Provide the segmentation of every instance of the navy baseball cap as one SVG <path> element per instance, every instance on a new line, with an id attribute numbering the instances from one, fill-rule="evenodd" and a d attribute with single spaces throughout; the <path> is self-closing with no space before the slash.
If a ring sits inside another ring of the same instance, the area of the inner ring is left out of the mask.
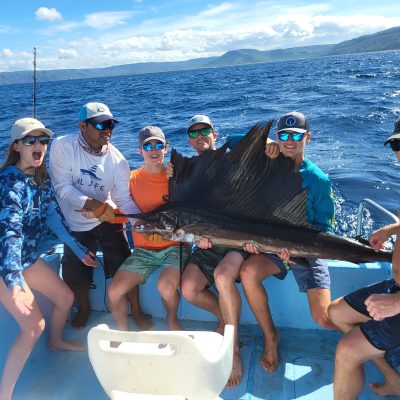
<path id="1" fill-rule="evenodd" d="M 284 131 L 289 131 L 301 133 L 305 133 L 309 131 L 309 125 L 308 120 L 302 113 L 296 112 L 290 112 L 285 114 L 279 119 L 278 124 L 278 128 L 277 133 Z"/>
<path id="2" fill-rule="evenodd" d="M 399 140 L 400 138 L 400 116 L 395 122 L 394 126 L 394 130 L 392 134 L 384 143 L 384 145 L 385 145 L 391 141 L 394 140 Z"/>

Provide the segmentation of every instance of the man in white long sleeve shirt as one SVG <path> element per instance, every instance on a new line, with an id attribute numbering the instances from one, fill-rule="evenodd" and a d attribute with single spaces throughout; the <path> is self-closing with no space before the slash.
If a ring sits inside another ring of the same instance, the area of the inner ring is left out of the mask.
<path id="1" fill-rule="evenodd" d="M 121 224 L 105 222 L 113 216 L 113 210 L 116 206 L 124 215 L 141 212 L 130 197 L 129 187 L 130 171 L 128 163 L 121 153 L 110 142 L 113 131 L 117 123 L 108 107 L 101 103 L 87 103 L 81 108 L 79 117 L 80 134 L 59 137 L 53 141 L 50 152 L 50 173 L 60 207 L 74 236 L 95 253 L 99 246 L 103 252 L 106 278 L 112 277 L 120 265 L 131 253 L 123 233 Z M 93 269 L 84 265 L 66 246 L 63 261 L 63 278 L 74 292 L 79 311 L 72 321 L 72 326 L 79 328 L 85 325 L 90 314 L 89 290 L 93 280 Z M 145 329 L 149 324 L 140 309 L 137 289 L 127 294 L 133 316 L 141 329 Z M 97 218 L 86 219 L 78 210 L 93 209 Z"/>

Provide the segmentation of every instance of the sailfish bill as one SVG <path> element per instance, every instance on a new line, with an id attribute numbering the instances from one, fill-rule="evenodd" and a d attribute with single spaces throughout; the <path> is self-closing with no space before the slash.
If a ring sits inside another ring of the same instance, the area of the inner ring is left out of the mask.
<path id="1" fill-rule="evenodd" d="M 283 248 L 289 248 L 292 257 L 302 257 L 344 260 L 355 262 L 382 261 L 391 261 L 391 253 L 387 251 L 376 251 L 368 245 L 358 240 L 320 231 L 307 222 L 307 191 L 301 188 L 302 181 L 301 174 L 294 170 L 294 162 L 282 155 L 272 160 L 264 154 L 265 143 L 272 124 L 271 120 L 263 129 L 256 124 L 231 152 L 226 144 L 216 151 L 208 151 L 198 156 L 188 158 L 180 155 L 174 148 L 171 153 L 171 162 L 174 166 L 174 177 L 169 180 L 169 201 L 153 212 L 134 215 L 145 222 L 145 230 L 162 234 L 165 239 L 183 241 L 195 241 L 202 237 L 209 238 L 214 245 L 241 249 L 246 242 L 256 244 L 261 252 L 276 253 Z"/>

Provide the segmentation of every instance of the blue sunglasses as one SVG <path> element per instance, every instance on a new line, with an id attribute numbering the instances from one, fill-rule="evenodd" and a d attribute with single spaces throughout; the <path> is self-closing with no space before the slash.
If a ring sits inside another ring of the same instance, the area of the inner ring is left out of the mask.
<path id="1" fill-rule="evenodd" d="M 279 132 L 278 135 L 279 140 L 284 141 L 288 141 L 290 137 L 291 137 L 293 141 L 300 141 L 304 139 L 305 133 L 293 132 Z"/>
<path id="2" fill-rule="evenodd" d="M 116 126 L 116 122 L 113 120 L 108 120 L 100 123 L 96 123 L 88 121 L 87 122 L 95 128 L 95 129 L 100 131 L 108 129 L 109 130 L 113 130 Z"/>
<path id="3" fill-rule="evenodd" d="M 158 151 L 162 150 L 165 148 L 165 144 L 161 142 L 158 142 L 154 144 L 150 143 L 146 143 L 142 145 L 143 150 L 147 152 L 152 151 L 150 150 L 155 149 Z"/>

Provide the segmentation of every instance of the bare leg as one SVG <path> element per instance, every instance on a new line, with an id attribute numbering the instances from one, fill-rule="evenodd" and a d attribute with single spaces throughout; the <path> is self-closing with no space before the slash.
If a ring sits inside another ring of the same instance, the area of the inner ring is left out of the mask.
<path id="1" fill-rule="evenodd" d="M 71 326 L 74 328 L 79 329 L 83 328 L 86 324 L 91 312 L 91 308 L 89 298 L 89 293 L 90 287 L 83 288 L 74 290 L 75 300 L 78 309 L 78 313 L 74 316 L 71 322 Z"/>
<path id="2" fill-rule="evenodd" d="M 30 288 L 36 290 L 48 298 L 54 304 L 51 317 L 50 335 L 48 345 L 51 350 L 60 350 L 83 351 L 84 347 L 82 343 L 66 341 L 62 339 L 64 329 L 74 298 L 73 292 L 69 288 L 61 279 L 57 274 L 43 259 L 39 258 L 34 264 L 24 272 L 24 277 Z"/>
<path id="3" fill-rule="evenodd" d="M 151 320 L 151 316 L 144 314 L 140 306 L 139 293 L 140 292 L 139 285 L 138 285 L 133 288 L 127 293 L 127 299 L 130 306 L 132 317 L 137 326 L 140 330 L 148 330 L 152 328 L 153 324 Z"/>
<path id="4" fill-rule="evenodd" d="M 219 303 L 217 297 L 206 287 L 210 284 L 207 279 L 196 264 L 189 263 L 185 268 L 182 278 L 182 292 L 184 297 L 192 304 L 198 307 L 206 310 L 215 315 L 219 321 L 219 326 L 218 331 L 222 331 L 224 325 L 222 315 L 219 307 Z"/>
<path id="5" fill-rule="evenodd" d="M 362 333 L 360 329 L 357 327 L 348 332 L 339 342 L 336 350 L 335 361 L 334 388 L 334 400 L 356 400 L 364 387 L 364 379 L 363 362 L 383 356 L 384 352 L 379 350 L 372 346 Z"/>
<path id="6" fill-rule="evenodd" d="M 369 320 L 370 318 L 358 312 L 348 305 L 348 304 L 342 297 L 332 302 L 328 309 L 330 318 L 335 325 L 343 332 L 346 333 L 350 331 L 360 324 Z M 388 364 L 382 356 L 371 360 L 376 364 L 383 374 L 385 379 L 385 383 L 373 383 L 369 385 L 372 390 L 381 396 L 394 395 L 400 396 L 400 374 Z"/>
<path id="7" fill-rule="evenodd" d="M 236 280 L 239 276 L 239 271 L 244 260 L 241 254 L 237 252 L 231 251 L 225 255 L 216 268 L 214 272 L 215 283 L 219 294 L 219 303 L 224 323 L 227 324 L 233 325 L 235 329 L 234 340 L 234 351 L 232 372 L 231 373 L 227 384 L 227 388 L 231 388 L 237 386 L 241 380 L 243 372 L 242 362 L 240 353 L 238 337 L 238 330 L 241 307 L 241 301 L 240 294 L 236 286 Z"/>
<path id="8" fill-rule="evenodd" d="M 28 303 L 33 307 L 29 315 L 23 314 L 20 311 L 12 300 L 11 292 L 6 286 L 2 278 L 0 278 L 0 301 L 11 314 L 18 324 L 20 328 L 20 332 L 9 352 L 3 368 L 3 371 L 0 382 L 0 400 L 11 400 L 13 390 L 24 365 L 37 341 L 44 330 L 45 325 L 45 321 L 37 303 L 31 291 L 28 286 L 23 287 L 28 297 Z"/>
<path id="9" fill-rule="evenodd" d="M 279 273 L 279 268 L 273 262 L 263 255 L 251 255 L 244 263 L 240 271 L 240 275 L 244 291 L 248 302 L 257 320 L 264 335 L 264 350 L 261 359 L 261 365 L 266 372 L 271 372 L 275 371 L 279 361 L 278 355 L 279 333 L 274 324 L 269 307 L 267 293 L 261 282 L 269 276 Z"/>
<path id="10" fill-rule="evenodd" d="M 381 396 L 400 396 L 400 374 L 386 362 L 387 361 L 383 358 L 377 358 L 373 361 L 378 367 L 384 375 L 385 381 L 382 383 L 373 383 L 369 384 L 370 388 L 377 394 Z"/>
<path id="11" fill-rule="evenodd" d="M 180 270 L 175 268 L 166 268 L 160 274 L 157 287 L 162 299 L 165 308 L 167 312 L 167 322 L 171 330 L 183 330 L 183 329 L 177 317 L 177 311 L 179 303 L 180 297 L 178 290 L 179 283 L 180 277 Z"/>
<path id="12" fill-rule="evenodd" d="M 119 330 L 128 331 L 129 329 L 128 317 L 129 309 L 129 304 L 127 298 L 127 293 L 131 291 L 136 286 L 143 281 L 143 276 L 130 271 L 118 270 L 114 276 L 111 283 L 108 288 L 108 298 L 111 311 L 114 319 Z"/>
<path id="13" fill-rule="evenodd" d="M 328 308 L 331 302 L 331 294 L 330 289 L 322 288 L 314 288 L 307 291 L 308 300 L 311 314 L 315 322 L 321 326 L 328 329 L 337 330 L 337 327 L 333 324 L 329 318 L 328 312 Z"/>

